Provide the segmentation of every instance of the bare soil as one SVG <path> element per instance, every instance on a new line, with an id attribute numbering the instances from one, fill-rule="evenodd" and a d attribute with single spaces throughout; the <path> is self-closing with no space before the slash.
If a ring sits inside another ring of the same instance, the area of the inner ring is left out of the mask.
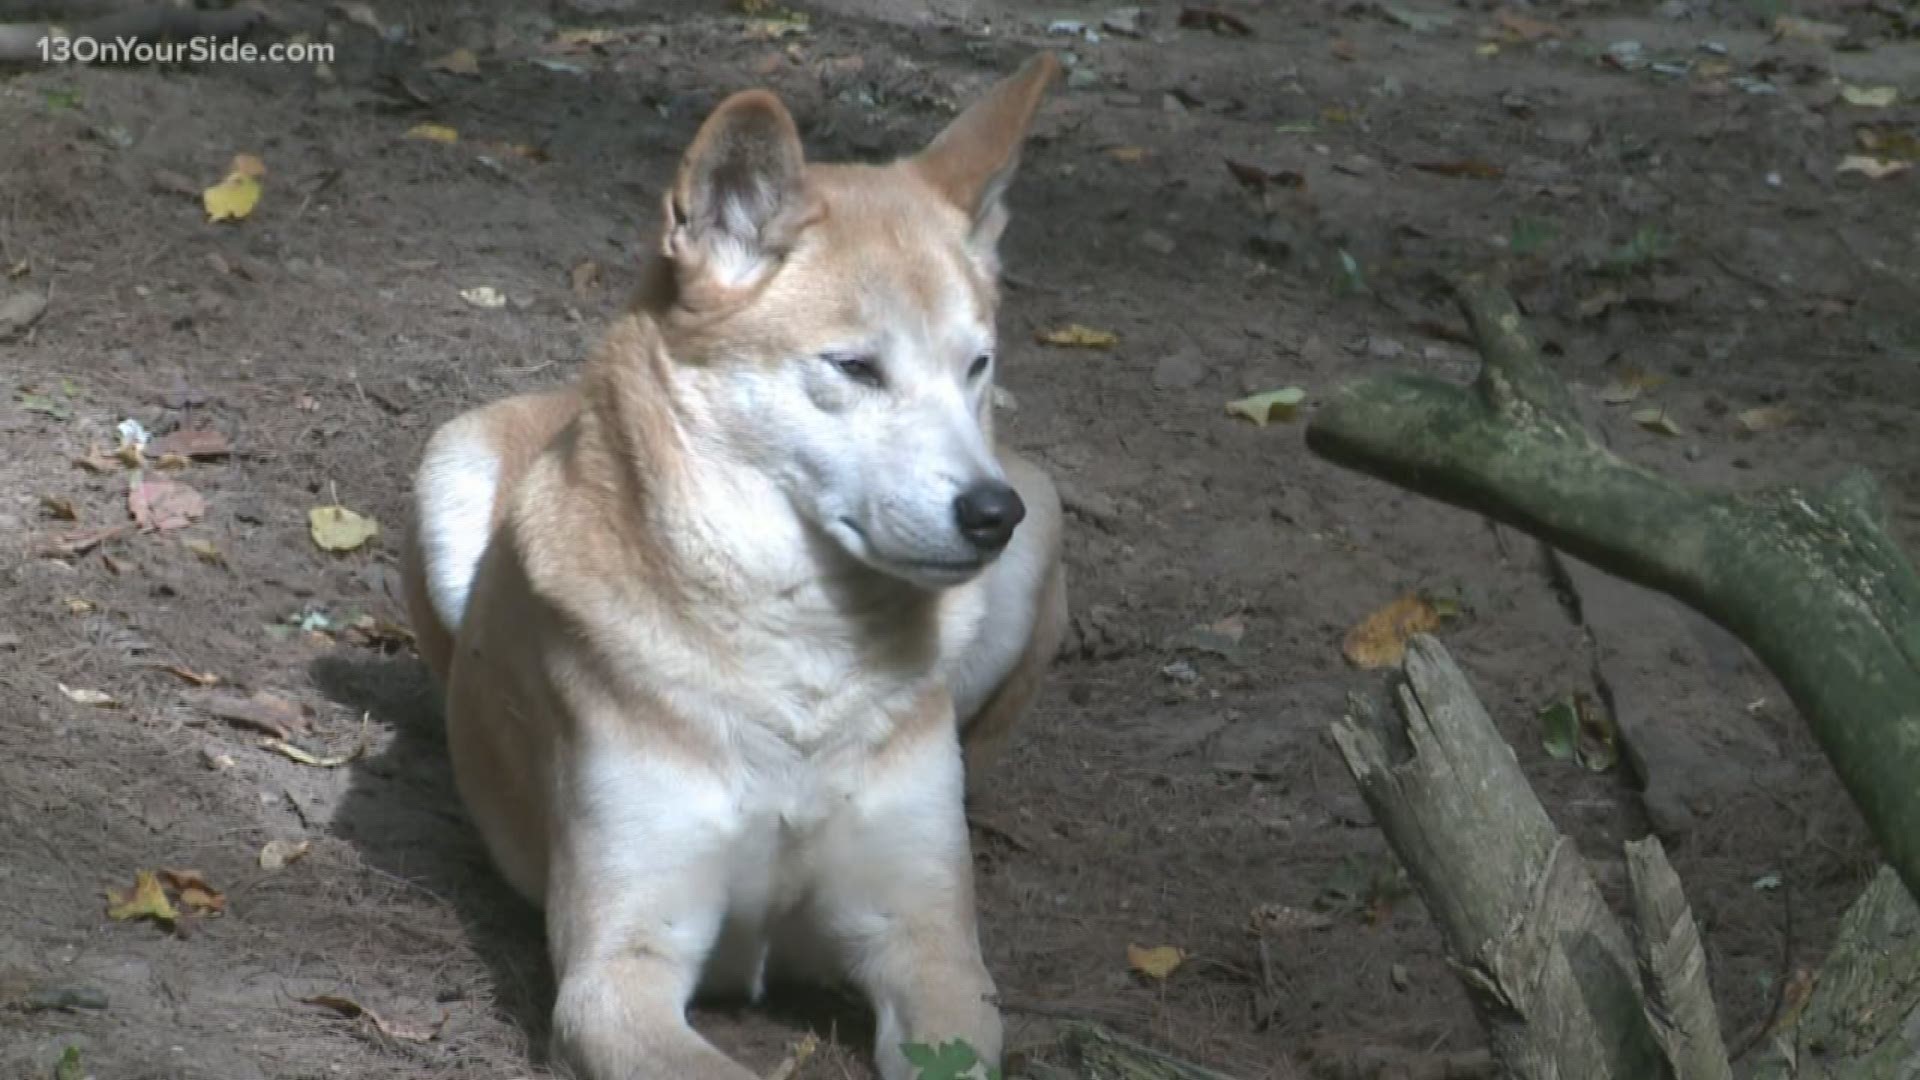
<path id="1" fill-rule="evenodd" d="M 374 1 L 384 40 L 342 8 L 270 3 L 280 29 L 338 43 L 331 66 L 35 67 L 0 76 L 0 288 L 51 295 L 45 314 L 0 347 L 0 1073 L 43 1078 L 70 1044 L 98 1077 L 516 1077 L 539 1075 L 551 989 L 538 920 L 492 873 L 453 793 L 429 682 L 404 645 L 340 629 L 362 615 L 398 621 L 393 549 L 416 456 L 432 426 L 478 401 L 567 379 L 628 288 L 677 155 L 708 108 L 729 90 L 766 84 L 789 100 L 817 157 L 874 158 L 916 148 L 978 90 L 1041 45 L 1072 51 L 1083 71 L 1049 103 L 1015 189 L 1003 331 L 1008 438 L 1054 471 L 1069 503 L 1074 637 L 977 814 L 983 935 L 1017 1048 L 1042 1042 L 1061 1019 L 1086 1018 L 1243 1078 L 1360 1075 L 1363 1056 L 1471 1051 L 1481 1040 L 1420 902 L 1405 892 L 1325 733 L 1350 692 L 1380 685 L 1341 657 L 1346 629 L 1410 589 L 1457 598 L 1465 612 L 1443 629 L 1548 806 L 1618 895 L 1621 840 L 1663 832 L 1705 929 L 1714 982 L 1736 1041 L 1765 1021 L 1793 971 L 1816 963 L 1874 860 L 1870 841 L 1788 700 L 1737 642 L 1660 598 L 1621 589 L 1587 616 L 1658 741 L 1648 795 L 1621 768 L 1594 774 L 1543 751 L 1536 711 L 1595 682 L 1581 626 L 1527 538 L 1315 460 L 1294 421 L 1257 429 L 1222 410 L 1245 392 L 1299 384 L 1314 400 L 1350 378 L 1402 368 L 1461 380 L 1474 370 L 1443 282 L 1467 269 L 1504 269 L 1595 424 L 1624 456 L 1707 485 L 1819 482 L 1856 463 L 1884 480 L 1898 536 L 1920 547 L 1918 178 L 1836 172 L 1867 141 L 1911 153 L 1920 67 L 1910 6 L 1816 1 L 1791 13 L 1848 27 L 1841 48 L 1774 34 L 1767 2 L 1541 3 L 1506 25 L 1487 4 L 1238 3 L 1248 33 L 1179 27 L 1177 3 L 1145 3 L 1142 37 L 1049 33 L 1059 18 L 1097 26 L 1113 7 L 983 0 L 807 2 L 808 30 L 776 39 L 720 1 L 571 0 L 563 6 Z M 129 417 L 153 432 L 217 428 L 235 452 L 158 475 L 197 489 L 205 515 L 181 530 L 122 533 L 83 555 L 40 555 L 49 537 L 128 522 L 128 472 L 75 466 Z M 755 1068 L 772 1069 L 810 1022 L 829 1044 L 801 1077 L 868 1076 L 859 1009 L 798 991 L 765 1010 L 701 1010 L 699 1024 Z M 155 867 L 196 868 L 226 892 L 226 913 L 165 927 L 108 919 L 103 892 Z M 341 768 L 305 766 L 262 747 L 166 664 L 220 676 L 227 692 L 267 691 L 308 711 L 292 741 L 320 755 L 368 751 Z M 242 151 L 265 161 L 264 198 L 244 222 L 208 224 L 197 196 Z M 315 547 L 306 512 L 335 501 L 378 518 L 386 535 L 343 556 Z M 398 1028 L 440 1028 L 418 1043 L 300 999 L 349 995 Z M 1045 348 L 1035 333 L 1072 322 L 1117 333 L 1111 350 Z M 1188 959 L 1164 981 L 1129 971 L 1127 946 L 1178 946 Z M 1265 904 L 1325 914 L 1324 926 L 1254 934 L 1249 917 Z M 106 1009 L 33 1009 L 33 991 L 103 990 Z M 267 840 L 310 840 L 304 860 L 267 872 L 256 855 Z M 1900 88 L 1891 108 L 1848 104 L 1844 86 Z M 423 66 L 459 46 L 478 56 L 477 77 Z M 1763 405 L 1793 414 L 1750 433 L 1738 416 Z M 423 121 L 458 129 L 453 145 L 405 137 Z M 1258 194 L 1224 167 L 1229 159 L 1274 176 Z M 585 27 L 621 31 L 568 49 L 560 33 Z M 1240 641 L 1189 633 L 1232 616 Z M 61 688 L 109 693 L 113 708 L 75 702 Z M 476 286 L 499 290 L 504 308 L 462 300 Z M 1632 421 L 1661 406 L 1677 435 Z"/>

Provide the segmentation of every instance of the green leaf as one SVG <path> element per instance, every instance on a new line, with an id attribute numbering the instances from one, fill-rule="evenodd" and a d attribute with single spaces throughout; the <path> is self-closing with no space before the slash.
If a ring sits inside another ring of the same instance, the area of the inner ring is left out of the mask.
<path id="1" fill-rule="evenodd" d="M 1538 715 L 1543 729 L 1542 744 L 1547 753 L 1556 760 L 1571 760 L 1577 752 L 1579 720 L 1576 706 L 1570 696 L 1556 701 L 1540 711 Z"/>
<path id="2" fill-rule="evenodd" d="M 917 1043 L 905 1043 L 901 1048 L 908 1061 L 919 1071 L 916 1080 L 966 1080 L 980 1063 L 977 1051 L 964 1040 L 957 1039 L 934 1046 Z"/>
<path id="3" fill-rule="evenodd" d="M 86 1072 L 82 1062 L 80 1047 L 70 1044 L 65 1049 L 56 1065 L 54 1072 L 54 1080 L 84 1080 Z"/>

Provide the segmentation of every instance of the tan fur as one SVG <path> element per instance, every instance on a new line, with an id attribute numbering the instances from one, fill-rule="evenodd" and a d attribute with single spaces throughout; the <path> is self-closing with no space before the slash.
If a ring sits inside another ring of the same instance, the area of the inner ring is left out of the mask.
<path id="1" fill-rule="evenodd" d="M 1039 469 L 992 445 L 988 394 L 966 383 L 989 459 L 974 466 L 959 442 L 928 483 L 964 466 L 997 469 L 1023 498 L 1027 514 L 1004 553 L 969 580 L 930 589 L 875 568 L 891 549 L 852 553 L 784 507 L 785 440 L 817 422 L 797 405 L 793 430 L 717 419 L 740 396 L 793 385 L 794 365 L 887 327 L 952 351 L 995 314 L 992 245 L 1004 220 L 998 196 L 1055 65 L 1045 57 L 1000 87 L 921 156 L 884 167 L 803 165 L 787 113 L 769 94 L 736 95 L 702 128 L 668 197 L 662 248 L 632 309 L 612 325 L 575 388 L 500 401 L 457 418 L 434 435 L 419 482 L 419 526 L 403 552 L 407 598 L 421 651 L 446 693 L 450 748 L 460 793 L 505 877 L 545 909 L 559 988 L 554 1018 L 556 1052 L 589 1080 L 747 1080 L 749 1075 L 687 1027 L 683 1007 L 696 990 L 754 993 L 768 969 L 849 979 L 873 997 L 882 1032 L 876 1054 L 885 1080 L 910 1075 L 898 1043 L 963 1038 L 997 1062 L 1001 1029 L 978 943 L 961 795 L 963 768 L 977 781 L 1034 695 L 1065 624 L 1059 500 Z M 828 408 L 873 418 L 882 400 L 805 369 Z M 901 370 L 945 395 L 949 360 L 928 355 Z M 861 544 L 880 545 L 876 524 L 856 534 Z M 957 686 L 976 704 L 956 718 Z"/>

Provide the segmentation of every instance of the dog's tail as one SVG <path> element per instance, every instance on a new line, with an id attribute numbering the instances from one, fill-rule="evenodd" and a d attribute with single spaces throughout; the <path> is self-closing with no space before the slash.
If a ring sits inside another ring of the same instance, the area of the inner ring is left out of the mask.
<path id="1" fill-rule="evenodd" d="M 429 441 L 415 486 L 417 569 L 433 611 L 449 635 L 457 633 L 465 613 L 478 567 L 490 541 L 502 464 L 471 413 L 442 426 Z"/>

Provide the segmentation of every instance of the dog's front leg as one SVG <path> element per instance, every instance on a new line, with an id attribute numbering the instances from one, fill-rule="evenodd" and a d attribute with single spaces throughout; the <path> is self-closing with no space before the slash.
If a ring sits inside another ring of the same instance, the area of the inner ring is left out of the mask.
<path id="1" fill-rule="evenodd" d="M 690 1027 L 685 1014 L 720 931 L 727 904 L 729 844 L 738 831 L 733 808 L 719 782 L 678 767 L 607 751 L 581 757 L 585 764 L 564 795 L 547 903 L 550 944 L 559 985 L 553 1020 L 555 1055 L 582 1080 L 757 1080 L 756 1076 L 721 1053 Z"/>
<path id="2" fill-rule="evenodd" d="M 904 1043 L 932 1045 L 965 1039 L 986 1066 L 999 1067 L 1003 1032 L 992 981 L 981 955 L 975 916 L 972 870 L 964 812 L 962 762 L 948 707 L 948 720 L 915 736 L 916 745 L 888 748 L 885 767 L 876 769 L 824 832 L 817 862 L 816 912 L 828 941 L 839 951 L 849 975 L 869 996 L 877 1016 L 876 1060 L 883 1080 L 912 1080 L 916 1073 L 903 1052 Z"/>

